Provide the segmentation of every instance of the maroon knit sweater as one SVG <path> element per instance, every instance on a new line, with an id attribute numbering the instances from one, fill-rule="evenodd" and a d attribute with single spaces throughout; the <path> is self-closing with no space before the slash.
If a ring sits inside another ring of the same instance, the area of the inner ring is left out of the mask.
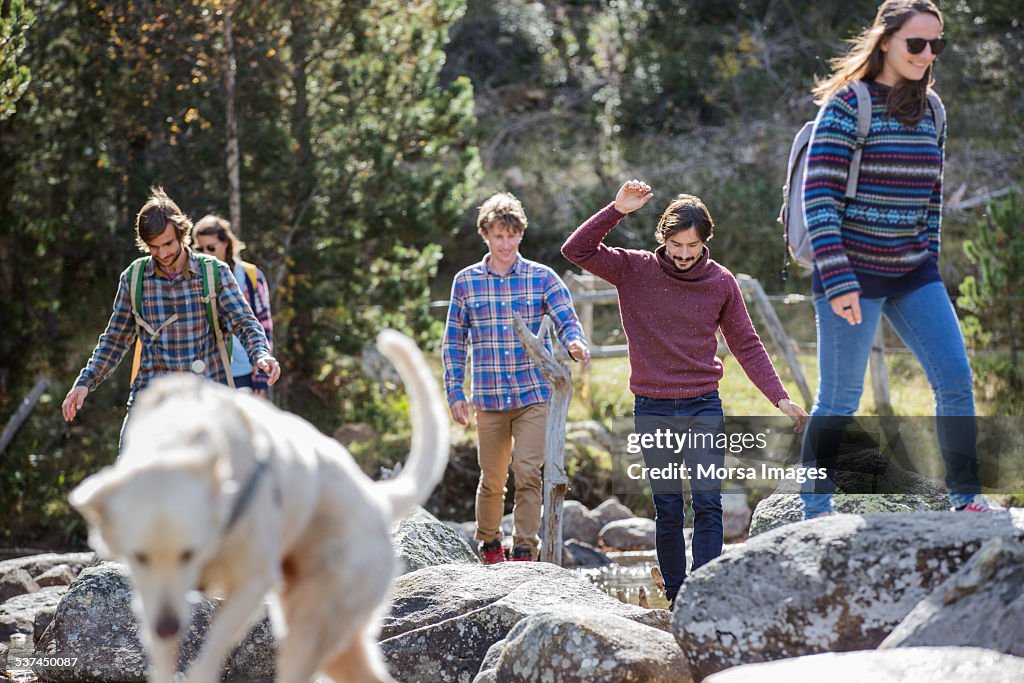
<path id="1" fill-rule="evenodd" d="M 664 245 L 655 252 L 611 247 L 603 244 L 603 240 L 624 216 L 610 204 L 585 222 L 566 240 L 561 251 L 568 260 L 617 287 L 620 313 L 631 366 L 630 389 L 635 395 L 653 398 L 691 398 L 716 390 L 724 368 L 717 356 L 716 330 L 720 327 L 731 351 L 755 386 L 775 405 L 788 395 L 751 321 L 736 279 L 731 272 L 711 259 L 707 248 L 694 266 L 684 272 L 677 270 L 665 254 Z"/>

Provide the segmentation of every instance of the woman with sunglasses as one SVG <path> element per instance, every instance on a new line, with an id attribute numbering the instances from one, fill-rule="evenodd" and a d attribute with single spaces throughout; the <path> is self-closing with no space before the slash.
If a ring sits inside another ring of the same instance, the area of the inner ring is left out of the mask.
<path id="1" fill-rule="evenodd" d="M 954 510 L 986 512 L 991 508 L 979 492 L 972 377 L 959 324 L 938 268 L 942 206 L 942 181 L 946 130 L 936 130 L 937 117 L 928 96 L 935 60 L 945 47 L 942 15 L 931 0 L 885 0 L 872 25 L 853 41 L 849 52 L 831 61 L 832 73 L 818 82 L 813 91 L 822 107 L 817 118 L 807 158 L 803 190 L 806 220 L 814 251 L 813 277 L 820 381 L 803 446 L 804 465 L 833 466 L 843 430 L 858 408 L 873 338 L 883 315 L 923 366 L 934 392 L 938 443 L 945 463 L 950 502 Z M 832 478 L 802 492 L 805 519 L 833 513 Z M 858 141 L 856 93 L 849 83 L 861 79 L 870 93 L 871 123 L 866 140 Z M 862 156 L 855 198 L 845 199 L 849 165 L 858 147 Z"/>
<path id="2" fill-rule="evenodd" d="M 254 265 L 241 260 L 239 255 L 246 245 L 236 236 L 227 220 L 212 214 L 204 217 L 194 225 L 192 233 L 194 248 L 198 252 L 211 254 L 228 265 L 254 314 L 263 327 L 272 352 L 273 344 L 269 289 L 264 273 Z M 232 353 L 231 370 L 236 388 L 244 388 L 264 397 L 268 394 L 267 376 L 252 367 L 245 353 Z M 232 349 L 242 348 L 237 338 L 233 338 Z"/>

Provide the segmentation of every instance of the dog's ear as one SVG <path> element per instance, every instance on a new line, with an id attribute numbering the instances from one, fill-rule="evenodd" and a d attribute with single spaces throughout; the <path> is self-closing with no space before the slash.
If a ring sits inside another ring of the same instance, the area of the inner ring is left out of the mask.
<path id="1" fill-rule="evenodd" d="M 111 493 L 116 489 L 120 479 L 113 467 L 107 467 L 83 480 L 69 495 L 68 499 L 72 506 L 83 516 L 89 527 L 90 544 L 100 555 L 109 555 L 111 549 L 103 535 L 103 531 L 107 524 L 107 501 Z"/>

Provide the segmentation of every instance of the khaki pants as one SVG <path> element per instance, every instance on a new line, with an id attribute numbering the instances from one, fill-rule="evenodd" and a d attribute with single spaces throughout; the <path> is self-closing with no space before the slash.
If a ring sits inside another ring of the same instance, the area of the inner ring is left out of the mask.
<path id="1" fill-rule="evenodd" d="M 538 554 L 542 499 L 544 452 L 548 406 L 546 402 L 514 410 L 500 411 L 477 411 L 478 459 L 481 471 L 476 496 L 477 539 L 484 542 L 503 539 L 503 534 L 500 525 L 504 507 L 505 489 L 510 464 L 514 475 L 515 487 L 513 544 L 529 546 L 535 558 Z M 515 456 L 511 457 L 514 442 Z"/>

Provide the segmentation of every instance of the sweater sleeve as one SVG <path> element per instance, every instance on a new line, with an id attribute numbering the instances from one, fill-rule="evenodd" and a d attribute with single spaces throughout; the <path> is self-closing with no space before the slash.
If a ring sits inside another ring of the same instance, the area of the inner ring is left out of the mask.
<path id="1" fill-rule="evenodd" d="M 789 397 L 762 342 L 754 328 L 745 304 L 742 293 L 734 276 L 727 274 L 726 281 L 729 290 L 720 322 L 720 326 L 727 345 L 753 384 L 776 406 L 780 400 Z"/>
<path id="2" fill-rule="evenodd" d="M 940 252 L 941 240 L 941 229 L 943 206 L 943 180 L 945 156 L 945 144 L 948 127 L 948 123 L 944 121 L 942 130 L 938 132 L 938 142 L 940 158 L 939 173 L 935 183 L 929 205 L 927 219 L 928 249 L 937 259 Z"/>
<path id="3" fill-rule="evenodd" d="M 842 242 L 842 223 L 847 179 L 857 140 L 857 104 L 855 91 L 848 87 L 839 91 L 820 111 L 814 127 L 806 161 L 806 168 L 803 186 L 805 219 L 814 252 L 814 261 L 821 278 L 823 288 L 829 301 L 844 293 L 859 291 L 860 287 Z"/>
<path id="4" fill-rule="evenodd" d="M 561 252 L 567 260 L 616 286 L 622 282 L 629 268 L 626 250 L 605 245 L 603 240 L 625 216 L 614 207 L 614 203 L 611 203 L 582 224 L 563 244 Z"/>
<path id="5" fill-rule="evenodd" d="M 261 269 L 257 269 L 256 285 L 254 291 L 250 291 L 251 298 L 250 303 L 254 313 L 264 330 L 270 352 L 273 353 L 273 325 L 271 313 L 269 287 L 264 273 Z M 269 390 L 269 377 L 254 366 L 252 374 L 253 390 Z"/>
<path id="6" fill-rule="evenodd" d="M 251 364 L 255 367 L 258 361 L 270 355 L 269 345 L 264 329 L 257 319 L 227 264 L 218 261 L 216 265 L 219 273 L 220 289 L 217 296 L 217 306 L 227 331 L 240 339 Z M 225 368 L 225 372 L 230 372 L 230 368 Z"/>

